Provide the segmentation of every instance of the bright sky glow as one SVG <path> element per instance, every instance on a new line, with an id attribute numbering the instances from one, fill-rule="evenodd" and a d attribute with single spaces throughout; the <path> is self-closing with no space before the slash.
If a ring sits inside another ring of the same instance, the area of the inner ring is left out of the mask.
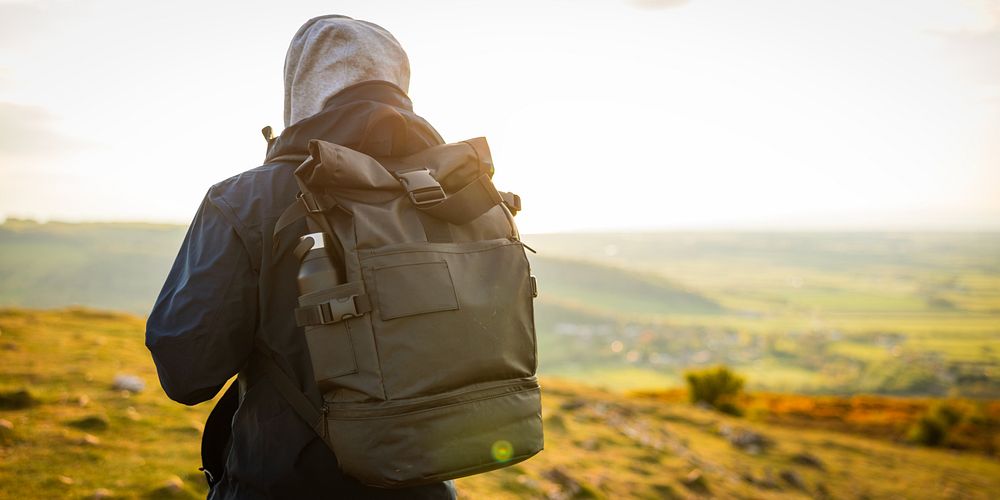
<path id="1" fill-rule="evenodd" d="M 282 124 L 282 64 L 288 40 L 304 20 L 336 7 L 344 14 L 376 22 L 395 34 L 409 53 L 412 69 L 411 92 L 417 112 L 430 120 L 450 142 L 485 135 L 493 148 L 499 188 L 521 193 L 527 209 L 519 218 L 524 232 L 646 228 L 1000 228 L 1000 0 L 758 0 L 427 1 L 255 2 L 140 2 L 120 0 L 0 1 L 0 216 L 69 220 L 149 220 L 187 223 L 210 184 L 260 164 L 265 147 L 258 129 Z"/>

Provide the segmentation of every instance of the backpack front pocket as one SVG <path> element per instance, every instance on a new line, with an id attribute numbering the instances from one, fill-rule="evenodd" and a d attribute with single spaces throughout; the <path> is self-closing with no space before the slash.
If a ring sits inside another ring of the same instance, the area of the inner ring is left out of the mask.
<path id="1" fill-rule="evenodd" d="M 452 278 L 446 260 L 411 264 L 403 264 L 373 269 L 378 299 L 380 318 L 385 321 L 418 314 L 459 309 L 458 303 Z"/>
<path id="2" fill-rule="evenodd" d="M 371 320 L 387 399 L 408 398 L 441 393 L 474 383 L 532 377 L 536 367 L 531 284 L 527 260 L 520 243 L 504 239 L 470 243 L 414 243 L 386 248 L 362 258 L 363 273 L 373 299 Z"/>

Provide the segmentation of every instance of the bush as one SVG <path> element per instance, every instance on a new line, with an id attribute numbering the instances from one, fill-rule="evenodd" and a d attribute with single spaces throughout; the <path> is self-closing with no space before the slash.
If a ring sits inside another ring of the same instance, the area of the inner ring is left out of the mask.
<path id="1" fill-rule="evenodd" d="M 947 435 L 948 429 L 943 422 L 929 415 L 922 415 L 911 427 L 908 436 L 910 442 L 927 446 L 940 446 L 944 441 Z"/>
<path id="2" fill-rule="evenodd" d="M 736 403 L 736 399 L 741 393 L 745 383 L 745 379 L 725 366 L 719 366 L 712 368 L 689 371 L 684 374 L 688 385 L 690 400 L 694 403 L 701 403 L 706 404 L 722 412 L 736 415 L 740 415 L 740 410 Z"/>
<path id="3" fill-rule="evenodd" d="M 911 427 L 907 437 L 910 442 L 927 446 L 941 446 L 947 444 L 953 429 L 962 422 L 965 416 L 962 409 L 954 405 L 946 403 L 938 403 L 931 406 L 926 413 L 919 418 Z"/>

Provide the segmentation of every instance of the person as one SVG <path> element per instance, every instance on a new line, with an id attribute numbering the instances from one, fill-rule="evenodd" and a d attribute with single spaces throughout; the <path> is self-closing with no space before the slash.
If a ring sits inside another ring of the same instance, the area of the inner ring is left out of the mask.
<path id="1" fill-rule="evenodd" d="M 405 156 L 444 142 L 429 123 L 414 113 L 407 92 L 410 74 L 407 55 L 391 33 L 375 24 L 342 16 L 322 16 L 307 21 L 293 37 L 285 59 L 284 130 L 278 138 L 270 137 L 264 164 L 211 186 L 197 212 L 147 322 L 146 343 L 152 355 L 162 387 L 171 399 L 191 406 L 212 399 L 236 373 L 239 379 L 218 403 L 203 435 L 202 454 L 210 487 L 209 498 L 455 498 L 452 482 L 439 482 L 401 490 L 369 488 L 339 471 L 334 453 L 282 398 L 270 379 L 264 376 L 254 346 L 262 344 L 318 407 L 321 403 L 302 330 L 296 327 L 293 315 L 298 295 L 296 277 L 299 263 L 291 250 L 306 231 L 303 220 L 280 232 L 272 242 L 274 225 L 281 212 L 295 201 L 298 189 L 292 173 L 306 155 L 309 140 L 322 139 L 374 156 Z"/>

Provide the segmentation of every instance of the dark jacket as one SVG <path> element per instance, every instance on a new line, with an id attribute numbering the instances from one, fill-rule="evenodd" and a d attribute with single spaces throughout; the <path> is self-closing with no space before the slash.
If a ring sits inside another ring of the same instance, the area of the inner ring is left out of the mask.
<path id="1" fill-rule="evenodd" d="M 282 369 L 294 376 L 303 392 L 319 407 L 320 395 L 316 387 L 302 330 L 295 326 L 293 314 L 297 298 L 296 274 L 299 265 L 290 249 L 307 230 L 302 220 L 279 233 L 277 244 L 271 238 L 277 218 L 295 200 L 298 189 L 292 173 L 300 161 L 281 159 L 306 154 L 309 139 L 323 139 L 375 156 L 407 155 L 443 142 L 435 130 L 412 111 L 412 103 L 400 89 L 386 82 L 368 82 L 345 89 L 329 100 L 322 112 L 290 127 L 269 144 L 265 164 L 212 186 L 203 200 L 147 322 L 146 343 L 153 356 L 162 386 L 170 398 L 190 406 L 213 398 L 230 378 L 239 373 L 239 406 L 232 420 L 232 443 L 225 449 L 225 474 L 210 493 L 210 498 L 455 498 L 451 483 L 438 483 L 405 490 L 383 490 L 365 487 L 339 471 L 334 454 L 295 413 L 261 371 L 253 347 L 255 340 L 275 352 Z"/>

